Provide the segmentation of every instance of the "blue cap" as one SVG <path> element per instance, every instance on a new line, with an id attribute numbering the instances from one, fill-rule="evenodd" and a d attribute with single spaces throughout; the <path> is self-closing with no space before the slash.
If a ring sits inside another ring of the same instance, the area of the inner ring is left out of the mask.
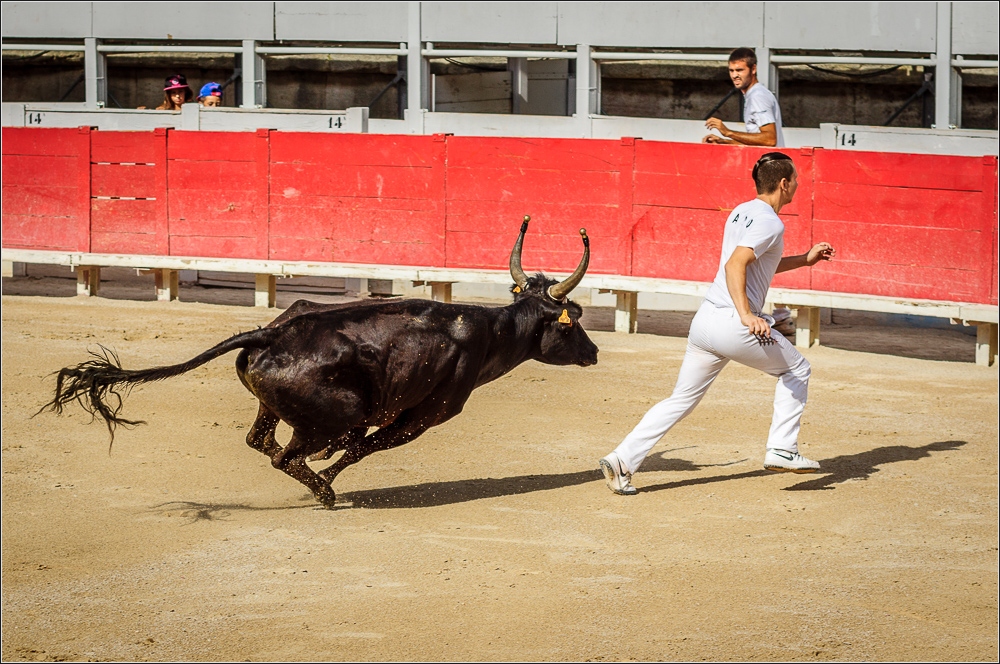
<path id="1" fill-rule="evenodd" d="M 199 94 L 199 98 L 210 96 L 222 97 L 222 87 L 218 83 L 210 82 L 203 85 Z"/>

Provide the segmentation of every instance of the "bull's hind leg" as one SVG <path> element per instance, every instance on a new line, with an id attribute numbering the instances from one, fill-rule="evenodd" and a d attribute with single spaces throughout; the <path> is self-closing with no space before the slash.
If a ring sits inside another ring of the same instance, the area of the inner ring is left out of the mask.
<path id="1" fill-rule="evenodd" d="M 258 415 L 249 432 L 246 441 L 248 445 L 273 459 L 282 449 L 275 440 L 275 432 L 279 419 L 262 401 L 259 406 Z"/>
<path id="2" fill-rule="evenodd" d="M 272 465 L 304 485 L 311 491 L 319 502 L 329 509 L 333 509 L 335 500 L 335 493 L 331 486 L 329 481 L 321 477 L 306 464 L 306 460 L 309 455 L 323 449 L 329 440 L 319 441 L 311 438 L 302 436 L 295 430 L 288 444 L 272 457 Z"/>

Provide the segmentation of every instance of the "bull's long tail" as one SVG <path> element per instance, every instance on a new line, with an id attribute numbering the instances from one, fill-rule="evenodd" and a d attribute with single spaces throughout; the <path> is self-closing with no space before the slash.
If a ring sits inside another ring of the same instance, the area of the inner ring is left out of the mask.
<path id="1" fill-rule="evenodd" d="M 36 415 L 47 410 L 60 414 L 66 404 L 76 401 L 96 419 L 98 415 L 106 422 L 112 442 L 117 425 L 132 426 L 146 423 L 141 420 L 130 420 L 119 416 L 123 403 L 123 397 L 137 384 L 162 380 L 188 372 L 224 354 L 236 349 L 265 347 L 280 332 L 275 328 L 264 328 L 233 336 L 186 362 L 175 365 L 139 370 L 126 370 L 122 368 L 117 356 L 114 352 L 102 346 L 99 351 L 90 351 L 92 359 L 75 366 L 64 368 L 57 372 L 55 398 L 40 409 Z"/>

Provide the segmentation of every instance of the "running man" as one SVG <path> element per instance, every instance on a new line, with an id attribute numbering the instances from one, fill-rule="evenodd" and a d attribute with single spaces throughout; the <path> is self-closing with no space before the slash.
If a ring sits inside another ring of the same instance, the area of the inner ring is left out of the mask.
<path id="1" fill-rule="evenodd" d="M 798 436 L 811 369 L 808 362 L 783 335 L 770 332 L 773 319 L 762 311 L 773 274 L 833 259 L 835 252 L 830 244 L 821 242 L 802 255 L 782 257 L 784 225 L 777 213 L 793 199 L 797 186 L 797 171 L 790 157 L 773 151 L 762 156 L 751 171 L 758 197 L 735 208 L 727 219 L 718 273 L 691 324 L 686 351 L 672 396 L 652 407 L 615 450 L 599 461 L 610 490 L 625 496 L 637 493 L 630 480 L 654 445 L 678 422 L 693 410 L 730 359 L 777 377 L 773 417 L 767 442 L 763 468 L 781 472 L 811 473 L 820 469 L 818 463 L 798 454 Z"/>

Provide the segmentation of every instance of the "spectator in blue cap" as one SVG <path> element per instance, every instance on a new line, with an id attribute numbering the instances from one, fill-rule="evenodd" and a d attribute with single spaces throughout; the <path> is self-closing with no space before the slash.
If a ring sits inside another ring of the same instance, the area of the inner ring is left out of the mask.
<path id="1" fill-rule="evenodd" d="M 198 98 L 198 102 L 203 106 L 208 107 L 216 107 L 221 106 L 222 89 L 221 85 L 215 82 L 210 82 L 203 85 L 200 90 Z"/>

